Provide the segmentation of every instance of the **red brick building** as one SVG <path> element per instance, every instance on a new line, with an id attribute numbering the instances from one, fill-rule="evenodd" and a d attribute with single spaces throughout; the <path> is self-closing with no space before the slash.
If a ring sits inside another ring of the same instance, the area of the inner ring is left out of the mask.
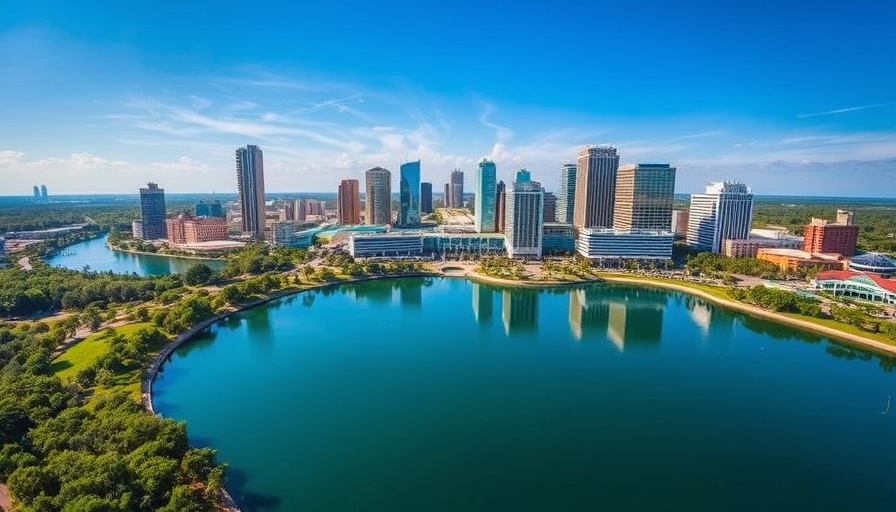
<path id="1" fill-rule="evenodd" d="M 167 219 L 166 222 L 168 233 L 168 240 L 170 244 L 174 245 L 191 244 L 212 241 L 228 240 L 228 228 L 226 219 L 215 217 L 191 218 L 181 218 Z"/>
<path id="2" fill-rule="evenodd" d="M 821 219 L 813 218 L 804 230 L 804 251 L 811 253 L 822 253 L 827 254 L 834 253 L 846 256 L 854 256 L 859 228 L 852 224 L 831 222 Z"/>

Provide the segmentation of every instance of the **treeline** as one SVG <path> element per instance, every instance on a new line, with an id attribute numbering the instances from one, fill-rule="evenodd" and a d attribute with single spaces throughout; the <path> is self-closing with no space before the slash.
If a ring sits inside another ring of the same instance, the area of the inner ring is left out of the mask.
<path id="1" fill-rule="evenodd" d="M 148 415 L 128 393 L 116 392 L 85 407 L 86 388 L 93 383 L 130 367 L 138 367 L 147 360 L 150 345 L 161 343 L 164 335 L 156 329 L 140 330 L 130 337 L 114 339 L 111 351 L 87 372 L 81 372 L 75 382 L 65 384 L 51 373 L 50 352 L 59 339 L 45 323 L 0 324 L 0 349 L 10 357 L 0 360 L 0 481 L 6 482 L 16 501 L 16 509 L 23 512 L 52 511 L 206 511 L 222 497 L 225 466 L 216 463 L 214 450 L 189 448 L 184 424 Z"/>
<path id="2" fill-rule="evenodd" d="M 225 277 L 234 277 L 246 274 L 260 274 L 265 272 L 291 269 L 298 265 L 311 261 L 311 254 L 307 249 L 299 248 L 272 248 L 266 244 L 253 244 L 241 250 L 228 254 L 225 266 L 221 271 L 221 275 Z"/>
<path id="3" fill-rule="evenodd" d="M 815 299 L 784 290 L 762 286 L 756 286 L 747 289 L 731 288 L 728 293 L 735 299 L 778 312 L 785 312 L 796 313 L 812 317 L 824 317 L 819 301 Z"/>
<path id="4" fill-rule="evenodd" d="M 114 229 L 129 230 L 132 220 L 140 217 L 139 206 L 136 201 L 132 205 L 112 204 L 97 205 L 91 204 L 58 204 L 25 205 L 0 209 L 0 233 L 11 231 L 25 231 L 57 228 L 73 224 L 88 223 L 96 226 L 99 230 L 108 231 Z"/>
<path id="5" fill-rule="evenodd" d="M 706 252 L 702 252 L 688 257 L 685 266 L 691 273 L 713 276 L 723 273 L 746 275 L 767 278 L 782 277 L 779 267 L 772 263 L 754 258 L 730 258 L 723 255 Z"/>
<path id="6" fill-rule="evenodd" d="M 0 316 L 19 316 L 54 310 L 81 310 L 92 304 L 104 305 L 110 303 L 123 303 L 148 300 L 167 290 L 181 286 L 180 278 L 176 275 L 147 278 L 130 275 L 69 270 L 52 267 L 42 262 L 34 261 L 32 271 L 26 271 L 16 266 L 0 269 Z"/>
<path id="7" fill-rule="evenodd" d="M 322 263 L 327 266 L 336 268 L 342 274 L 354 277 L 359 277 L 369 275 L 388 275 L 422 271 L 426 268 L 422 263 L 411 260 L 372 260 L 358 261 L 348 253 L 340 250 L 329 252 L 323 256 Z M 322 276 L 326 281 L 328 276 Z M 303 273 L 306 268 L 302 268 Z"/>

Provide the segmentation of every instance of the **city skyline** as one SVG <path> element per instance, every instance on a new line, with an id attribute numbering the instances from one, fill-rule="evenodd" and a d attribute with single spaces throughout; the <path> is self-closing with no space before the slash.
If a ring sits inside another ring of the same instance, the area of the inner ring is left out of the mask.
<path id="1" fill-rule="evenodd" d="M 461 41 L 426 38 L 419 48 L 408 48 L 404 37 L 386 33 L 373 49 L 361 37 L 370 18 L 411 23 L 426 35 L 468 22 L 468 13 L 499 18 L 507 11 L 501 4 L 414 7 L 410 5 L 271 6 L 255 21 L 261 28 L 251 41 L 230 38 L 230 28 L 240 23 L 242 8 L 183 6 L 177 17 L 163 9 L 55 4 L 51 10 L 38 1 L 7 5 L 0 26 L 1 110 L 6 121 L 0 129 L 0 171 L 6 195 L 27 195 L 34 183 L 50 183 L 55 194 L 128 192 L 147 180 L 165 183 L 169 192 L 236 192 L 230 174 L 232 147 L 253 144 L 266 148 L 268 191 L 329 191 L 342 179 L 360 179 L 369 167 L 397 168 L 402 161 L 421 160 L 428 170 L 423 178 L 441 184 L 455 167 L 471 174 L 482 156 L 497 162 L 499 180 L 510 182 L 516 170 L 525 166 L 555 193 L 559 171 L 586 144 L 609 144 L 620 150 L 621 164 L 667 162 L 679 169 L 677 193 L 698 192 L 708 181 L 737 179 L 750 182 L 757 194 L 880 196 L 874 183 L 896 178 L 896 43 L 887 31 L 896 21 L 896 7 L 878 1 L 826 6 L 811 4 L 717 6 L 703 1 L 688 9 L 662 3 L 600 6 L 601 15 L 615 21 L 608 30 L 588 36 L 552 37 L 574 25 L 581 12 L 571 4 L 546 9 L 514 4 L 514 26 L 497 23 L 485 37 Z M 598 53 L 603 65 L 583 69 L 575 63 Z M 638 80 L 605 80 L 597 68 L 612 69 L 614 76 L 639 76 Z M 620 34 L 637 26 L 639 38 L 621 43 Z M 575 82 L 542 79 L 582 72 Z M 516 68 L 529 72 L 535 80 L 517 80 Z"/>

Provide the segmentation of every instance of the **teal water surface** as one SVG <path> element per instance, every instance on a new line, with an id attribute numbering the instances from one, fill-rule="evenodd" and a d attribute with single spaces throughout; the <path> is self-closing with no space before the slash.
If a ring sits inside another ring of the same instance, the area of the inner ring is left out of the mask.
<path id="1" fill-rule="evenodd" d="M 889 396 L 896 395 L 894 361 L 836 345 L 818 336 L 724 310 L 680 293 L 609 284 L 549 290 L 501 289 L 450 277 L 366 282 L 307 292 L 232 316 L 174 353 L 155 383 L 155 406 L 164 416 L 186 421 L 192 443 L 213 446 L 230 465 L 228 488 L 245 511 L 345 511 L 846 510 L 896 510 L 896 411 L 885 413 Z"/>
<path id="2" fill-rule="evenodd" d="M 78 270 L 82 270 L 86 267 L 93 271 L 106 272 L 110 271 L 117 274 L 130 274 L 135 273 L 141 276 L 152 276 L 186 272 L 189 268 L 198 263 L 204 263 L 214 270 L 219 270 L 224 267 L 224 262 L 220 260 L 204 260 L 154 255 L 128 253 L 111 250 L 106 244 L 107 237 L 103 236 L 69 246 L 47 260 L 50 265 Z"/>

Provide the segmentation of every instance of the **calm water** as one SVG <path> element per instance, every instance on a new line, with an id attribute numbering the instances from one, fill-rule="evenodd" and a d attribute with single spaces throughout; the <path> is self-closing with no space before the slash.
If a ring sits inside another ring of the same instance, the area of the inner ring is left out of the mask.
<path id="1" fill-rule="evenodd" d="M 896 409 L 883 415 L 889 395 L 896 395 L 896 374 L 882 369 L 891 363 L 785 327 L 731 313 L 680 294 L 614 285 L 539 291 L 498 289 L 457 279 L 410 279 L 364 283 L 301 294 L 230 318 L 175 354 L 156 383 L 156 406 L 164 415 L 187 421 L 193 443 L 214 446 L 231 465 L 229 489 L 245 511 L 484 511 L 707 510 L 896 510 Z"/>
<path id="2" fill-rule="evenodd" d="M 52 257 L 47 260 L 50 265 L 80 270 L 88 267 L 93 271 L 106 272 L 110 271 L 120 274 L 128 274 L 135 273 L 142 276 L 161 275 L 186 272 L 189 268 L 198 263 L 204 263 L 216 271 L 222 269 L 225 262 L 218 260 L 201 260 L 151 255 L 135 254 L 113 251 L 106 246 L 106 237 L 100 237 L 73 245 L 65 248 L 62 253 Z"/>

